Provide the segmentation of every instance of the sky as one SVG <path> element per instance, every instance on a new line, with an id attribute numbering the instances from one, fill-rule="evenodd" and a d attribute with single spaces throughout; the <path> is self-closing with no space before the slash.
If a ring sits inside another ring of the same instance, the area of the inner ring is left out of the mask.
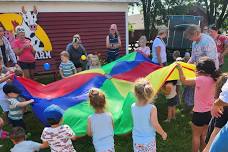
<path id="1" fill-rule="evenodd" d="M 141 7 L 137 6 L 130 6 L 129 8 L 128 15 L 140 14 Z"/>

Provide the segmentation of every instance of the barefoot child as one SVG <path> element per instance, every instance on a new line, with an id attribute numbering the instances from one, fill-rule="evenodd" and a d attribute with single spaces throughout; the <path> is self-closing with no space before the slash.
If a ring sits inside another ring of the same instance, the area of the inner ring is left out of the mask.
<path id="1" fill-rule="evenodd" d="M 135 94 L 135 95 L 137 99 L 136 103 L 132 104 L 132 108 L 131 108 L 133 119 L 133 129 L 132 133 L 134 152 L 156 152 L 156 132 L 157 132 L 162 136 L 163 140 L 166 140 L 167 136 L 166 132 L 163 130 L 158 121 L 157 114 L 157 109 L 155 105 L 148 103 L 152 101 L 153 96 L 154 96 L 152 87 L 150 83 L 145 79 L 141 78 L 141 79 L 136 80 L 134 88 Z"/>
<path id="2" fill-rule="evenodd" d="M 211 110 L 214 101 L 215 93 L 215 89 L 216 81 L 219 76 L 219 74 L 217 70 L 216 69 L 215 64 L 213 60 L 208 58 L 209 57 L 201 57 L 199 61 L 196 66 L 196 78 L 187 80 L 184 75 L 182 69 L 181 65 L 177 64 L 177 66 L 179 73 L 180 79 L 181 81 L 184 85 L 195 86 L 194 101 L 193 113 L 192 120 L 192 152 L 198 152 L 200 149 L 200 147 L 202 151 L 206 146 L 205 141 L 207 131 L 209 122 L 210 122 L 211 116 L 210 110 Z"/>
<path id="3" fill-rule="evenodd" d="M 168 115 L 166 120 L 164 121 L 166 122 L 170 122 L 171 120 L 176 118 L 176 106 L 177 106 L 179 102 L 179 98 L 176 90 L 177 80 L 174 80 L 170 81 L 166 81 L 163 87 L 162 86 L 162 91 L 166 97 L 168 105 Z"/>
<path id="4" fill-rule="evenodd" d="M 74 148 L 71 140 L 76 140 L 77 137 L 75 135 L 71 128 L 67 125 L 62 125 L 62 118 L 64 110 L 59 107 L 60 106 L 55 105 L 51 105 L 45 109 L 43 114 L 46 118 L 46 120 L 50 126 L 51 127 L 45 127 L 42 133 L 41 138 L 45 147 L 50 146 L 51 152 L 76 152 L 76 150 Z"/>
<path id="5" fill-rule="evenodd" d="M 94 88 L 89 91 L 89 95 L 90 105 L 94 108 L 95 112 L 95 113 L 88 117 L 88 124 L 87 133 L 88 135 L 93 137 L 93 142 L 95 149 L 96 152 L 113 152 L 115 151 L 114 146 L 114 141 L 113 137 L 114 135 L 113 126 L 113 122 L 111 114 L 107 112 L 105 112 L 105 109 L 106 101 L 104 93 L 99 90 Z"/>

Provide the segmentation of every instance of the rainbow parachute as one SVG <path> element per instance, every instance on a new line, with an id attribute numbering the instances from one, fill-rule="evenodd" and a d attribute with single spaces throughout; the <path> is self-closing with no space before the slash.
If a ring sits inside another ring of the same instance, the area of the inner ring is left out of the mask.
<path id="1" fill-rule="evenodd" d="M 133 93 L 133 84 L 136 79 L 140 77 L 146 77 L 152 84 L 156 93 L 166 80 L 178 80 L 178 73 L 176 69 L 176 62 L 166 67 L 162 68 L 151 63 L 151 61 L 139 53 L 134 52 L 123 57 L 118 60 L 103 66 L 99 69 L 87 70 L 74 75 L 74 76 L 51 83 L 47 85 L 44 85 L 28 79 L 17 77 L 14 79 L 14 83 L 23 91 L 22 95 L 28 98 L 32 98 L 36 101 L 32 106 L 33 111 L 42 123 L 47 124 L 44 118 L 43 112 L 45 108 L 53 104 L 60 106 L 64 111 L 64 123 L 69 125 L 77 135 L 86 135 L 87 120 L 88 116 L 93 113 L 93 111 L 88 102 L 88 90 L 93 87 L 99 88 L 106 94 L 107 104 L 107 111 L 112 113 L 114 121 L 114 128 L 115 134 L 124 134 L 132 130 L 131 105 L 135 100 Z M 189 78 L 195 78 L 195 66 L 185 63 L 181 63 L 184 69 L 184 74 Z"/>

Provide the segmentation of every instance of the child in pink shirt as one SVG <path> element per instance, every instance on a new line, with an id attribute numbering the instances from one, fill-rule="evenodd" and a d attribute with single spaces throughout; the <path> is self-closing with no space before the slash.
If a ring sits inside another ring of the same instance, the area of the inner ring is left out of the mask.
<path id="1" fill-rule="evenodd" d="M 177 64 L 177 66 L 179 73 L 180 79 L 181 81 L 184 85 L 195 86 L 194 101 L 193 113 L 192 120 L 192 131 L 193 135 L 192 144 L 192 152 L 198 152 L 201 146 L 202 150 L 206 146 L 205 141 L 208 125 L 210 121 L 211 117 L 211 115 L 210 111 L 214 101 L 216 80 L 219 76 L 219 72 L 216 69 L 216 68 L 215 64 L 213 60 L 208 58 L 209 57 L 203 57 L 199 59 L 199 61 L 196 66 L 196 78 L 194 79 L 190 79 L 186 80 L 183 73 L 181 65 Z"/>

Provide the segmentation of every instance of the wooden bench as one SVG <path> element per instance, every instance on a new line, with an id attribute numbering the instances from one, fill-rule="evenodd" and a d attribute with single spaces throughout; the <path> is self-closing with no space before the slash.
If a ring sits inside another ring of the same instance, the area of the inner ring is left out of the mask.
<path id="1" fill-rule="evenodd" d="M 56 81 L 58 77 L 59 71 L 59 66 L 60 62 L 59 64 L 60 61 L 56 61 L 56 60 L 52 58 L 53 59 L 41 60 L 36 60 L 36 66 L 34 75 L 35 77 L 37 76 L 48 75 L 52 75 L 54 79 L 54 81 Z M 50 70 L 45 70 L 43 66 L 45 63 L 49 63 L 50 65 Z"/>

